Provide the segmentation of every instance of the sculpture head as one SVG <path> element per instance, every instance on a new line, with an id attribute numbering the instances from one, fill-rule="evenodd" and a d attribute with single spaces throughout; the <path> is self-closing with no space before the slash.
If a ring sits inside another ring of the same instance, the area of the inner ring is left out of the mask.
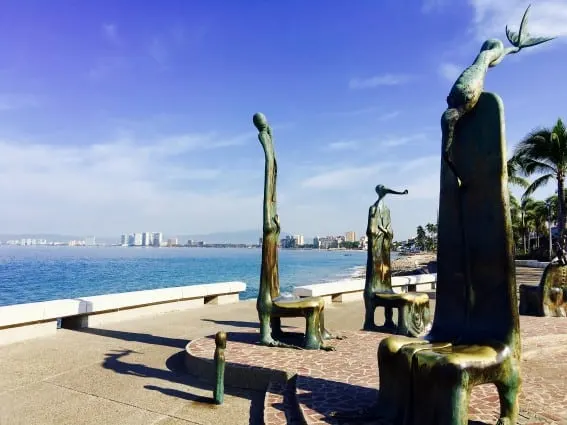
<path id="1" fill-rule="evenodd" d="M 387 194 L 392 194 L 403 195 L 408 194 L 408 190 L 407 189 L 403 191 L 396 191 L 388 188 L 383 185 L 377 185 L 375 189 L 375 190 L 378 195 L 378 201 L 379 201 L 384 198 Z"/>
<path id="2" fill-rule="evenodd" d="M 216 333 L 215 338 L 215 343 L 218 348 L 225 349 L 226 347 L 226 342 L 227 336 L 226 332 L 220 331 Z"/>
<path id="3" fill-rule="evenodd" d="M 485 41 L 481 47 L 480 51 L 497 50 L 504 50 L 504 45 L 502 41 L 498 39 L 489 39 Z"/>
<path id="4" fill-rule="evenodd" d="M 254 114 L 253 118 L 253 122 L 255 126 L 260 132 L 264 130 L 268 127 L 268 124 L 267 119 L 264 114 L 263 114 L 259 112 Z"/>

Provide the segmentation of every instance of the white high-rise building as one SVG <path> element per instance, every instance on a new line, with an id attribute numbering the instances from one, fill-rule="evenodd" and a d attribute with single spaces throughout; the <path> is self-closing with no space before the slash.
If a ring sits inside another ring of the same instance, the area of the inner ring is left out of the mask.
<path id="1" fill-rule="evenodd" d="M 128 236 L 127 234 L 122 234 L 121 237 L 120 242 L 121 246 L 128 246 L 129 241 Z"/>
<path id="2" fill-rule="evenodd" d="M 163 237 L 163 233 L 159 232 L 155 232 L 154 234 L 153 232 L 153 246 L 158 247 L 159 247 L 162 245 Z"/>
<path id="3" fill-rule="evenodd" d="M 294 235 L 293 237 L 295 241 L 295 246 L 303 246 L 304 244 L 304 236 L 302 235 Z"/>
<path id="4" fill-rule="evenodd" d="M 151 233 L 152 232 L 143 232 L 142 235 L 142 246 L 151 246 L 153 243 L 153 237 Z"/>
<path id="5" fill-rule="evenodd" d="M 133 245 L 136 246 L 142 246 L 142 233 L 134 233 L 133 241 Z"/>

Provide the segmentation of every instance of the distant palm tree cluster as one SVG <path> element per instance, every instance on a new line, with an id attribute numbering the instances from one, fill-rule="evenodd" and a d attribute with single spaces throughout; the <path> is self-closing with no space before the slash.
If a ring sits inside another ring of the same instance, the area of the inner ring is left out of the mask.
<path id="1" fill-rule="evenodd" d="M 519 200 L 510 193 L 510 208 L 517 255 L 533 253 L 537 257 L 549 257 L 549 244 L 544 242 L 549 238 L 549 229 L 546 223 L 557 223 L 557 232 L 551 236 L 556 240 L 562 240 L 565 234 L 566 210 L 565 178 L 567 174 L 567 130 L 562 120 L 558 119 L 555 125 L 551 128 L 538 128 L 529 133 L 526 137 L 517 144 L 507 165 L 509 183 L 526 189 Z M 555 182 L 557 186 L 556 193 L 544 200 L 535 200 L 531 196 L 536 190 L 550 182 Z M 526 177 L 537 176 L 531 183 Z"/>

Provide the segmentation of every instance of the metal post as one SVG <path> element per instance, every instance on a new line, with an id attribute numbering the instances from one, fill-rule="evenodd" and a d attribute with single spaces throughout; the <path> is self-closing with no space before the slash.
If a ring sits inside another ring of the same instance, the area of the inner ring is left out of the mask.
<path id="1" fill-rule="evenodd" d="M 224 383 L 225 361 L 225 356 L 226 342 L 227 336 L 225 332 L 219 331 L 215 336 L 215 343 L 216 347 L 214 356 L 215 374 L 215 387 L 213 393 L 213 397 L 216 404 L 222 404 L 224 399 Z"/>
<path id="2" fill-rule="evenodd" d="M 552 231 L 551 212 L 551 203 L 547 203 L 548 211 L 548 221 L 549 241 L 549 259 L 551 262 L 553 258 L 552 249 Z"/>

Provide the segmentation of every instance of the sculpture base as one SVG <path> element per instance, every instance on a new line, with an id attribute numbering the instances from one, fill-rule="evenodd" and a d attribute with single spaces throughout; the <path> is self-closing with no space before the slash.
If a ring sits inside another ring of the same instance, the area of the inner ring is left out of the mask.
<path id="1" fill-rule="evenodd" d="M 336 352 L 329 352 L 265 347 L 257 345 L 259 332 L 228 332 L 225 377 L 226 391 L 230 392 L 229 387 L 248 388 L 263 391 L 278 386 L 284 388 L 295 375 L 297 379 L 291 390 L 295 392 L 293 399 L 307 424 L 341 423 L 328 415 L 334 411 L 341 410 L 364 409 L 376 400 L 378 384 L 377 349 L 379 341 L 391 334 L 359 331 L 341 333 L 346 339 L 335 341 Z M 567 389 L 563 371 L 567 356 L 567 321 L 555 318 L 522 317 L 521 324 L 524 358 L 522 362 L 522 392 L 520 396 L 520 415 L 519 424 L 558 424 L 567 423 L 567 400 L 562 396 Z M 213 357 L 215 348 L 214 335 L 193 340 L 187 345 L 185 362 L 189 372 L 202 378 L 213 387 L 214 379 Z M 495 424 L 499 410 L 497 393 L 494 385 L 482 385 L 473 388 L 468 419 L 479 425 L 483 423 Z M 285 419 L 277 423 L 276 418 L 282 418 L 281 401 L 271 405 L 268 401 L 272 399 L 278 400 L 277 395 L 267 392 L 265 416 L 266 425 L 285 424 Z"/>

